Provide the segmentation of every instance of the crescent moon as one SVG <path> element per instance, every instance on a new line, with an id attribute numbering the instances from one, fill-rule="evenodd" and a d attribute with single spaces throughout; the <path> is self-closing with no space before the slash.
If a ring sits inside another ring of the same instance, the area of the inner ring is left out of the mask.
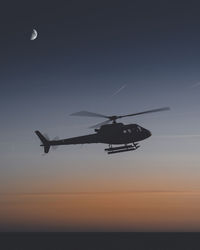
<path id="1" fill-rule="evenodd" d="M 30 40 L 35 40 L 37 38 L 38 34 L 36 30 L 34 29 L 33 29 Z"/>

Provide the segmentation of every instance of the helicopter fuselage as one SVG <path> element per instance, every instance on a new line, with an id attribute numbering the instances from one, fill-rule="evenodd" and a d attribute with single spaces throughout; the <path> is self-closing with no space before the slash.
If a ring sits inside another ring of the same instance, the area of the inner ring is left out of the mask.
<path id="1" fill-rule="evenodd" d="M 151 136 L 151 132 L 148 130 L 136 124 L 131 124 L 125 125 L 122 123 L 116 123 L 112 124 L 109 124 L 101 126 L 100 129 L 95 129 L 96 133 L 87 135 L 69 138 L 68 139 L 56 140 L 49 141 L 50 145 L 64 145 L 77 144 L 98 143 L 103 143 L 111 145 L 114 144 L 126 144 L 141 141 L 146 139 Z"/>

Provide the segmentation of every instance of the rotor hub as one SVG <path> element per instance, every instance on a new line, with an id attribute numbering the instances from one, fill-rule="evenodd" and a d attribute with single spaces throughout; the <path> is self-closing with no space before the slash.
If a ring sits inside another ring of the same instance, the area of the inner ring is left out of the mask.
<path id="1" fill-rule="evenodd" d="M 116 123 L 116 120 L 119 118 L 116 116 L 111 116 L 109 117 L 110 121 L 113 121 L 111 122 Z"/>

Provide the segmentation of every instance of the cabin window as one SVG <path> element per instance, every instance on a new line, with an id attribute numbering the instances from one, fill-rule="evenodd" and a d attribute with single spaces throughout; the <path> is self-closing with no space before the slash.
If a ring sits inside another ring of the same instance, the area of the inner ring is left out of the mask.
<path id="1" fill-rule="evenodd" d="M 131 129 L 128 129 L 128 133 L 132 134 L 130 133 L 132 133 Z"/>
<path id="2" fill-rule="evenodd" d="M 123 130 L 123 133 L 126 134 L 127 132 L 127 130 Z"/>

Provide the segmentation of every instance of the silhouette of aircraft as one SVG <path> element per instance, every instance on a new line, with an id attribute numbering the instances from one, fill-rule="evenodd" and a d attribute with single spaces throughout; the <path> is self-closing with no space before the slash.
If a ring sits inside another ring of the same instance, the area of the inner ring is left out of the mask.
<path id="1" fill-rule="evenodd" d="M 82 111 L 71 114 L 73 116 L 84 116 L 93 117 L 106 118 L 107 120 L 103 122 L 91 127 L 95 129 L 95 133 L 92 134 L 75 137 L 64 139 L 55 140 L 50 140 L 46 137 L 39 131 L 35 131 L 36 135 L 38 136 L 42 143 L 40 146 L 44 147 L 44 153 L 48 153 L 51 146 L 81 144 L 102 143 L 110 145 L 104 150 L 109 154 L 117 153 L 135 150 L 140 147 L 137 142 L 144 140 L 151 136 L 151 132 L 148 130 L 136 124 L 129 124 L 125 125 L 122 123 L 117 123 L 116 121 L 121 118 L 140 115 L 150 113 L 164 111 L 169 110 L 168 106 L 163 108 L 154 109 L 132 114 L 117 116 L 116 115 L 112 116 L 108 116 L 96 113 L 86 111 Z M 120 145 L 114 148 L 113 145 Z M 112 124 L 108 123 L 112 122 Z"/>

